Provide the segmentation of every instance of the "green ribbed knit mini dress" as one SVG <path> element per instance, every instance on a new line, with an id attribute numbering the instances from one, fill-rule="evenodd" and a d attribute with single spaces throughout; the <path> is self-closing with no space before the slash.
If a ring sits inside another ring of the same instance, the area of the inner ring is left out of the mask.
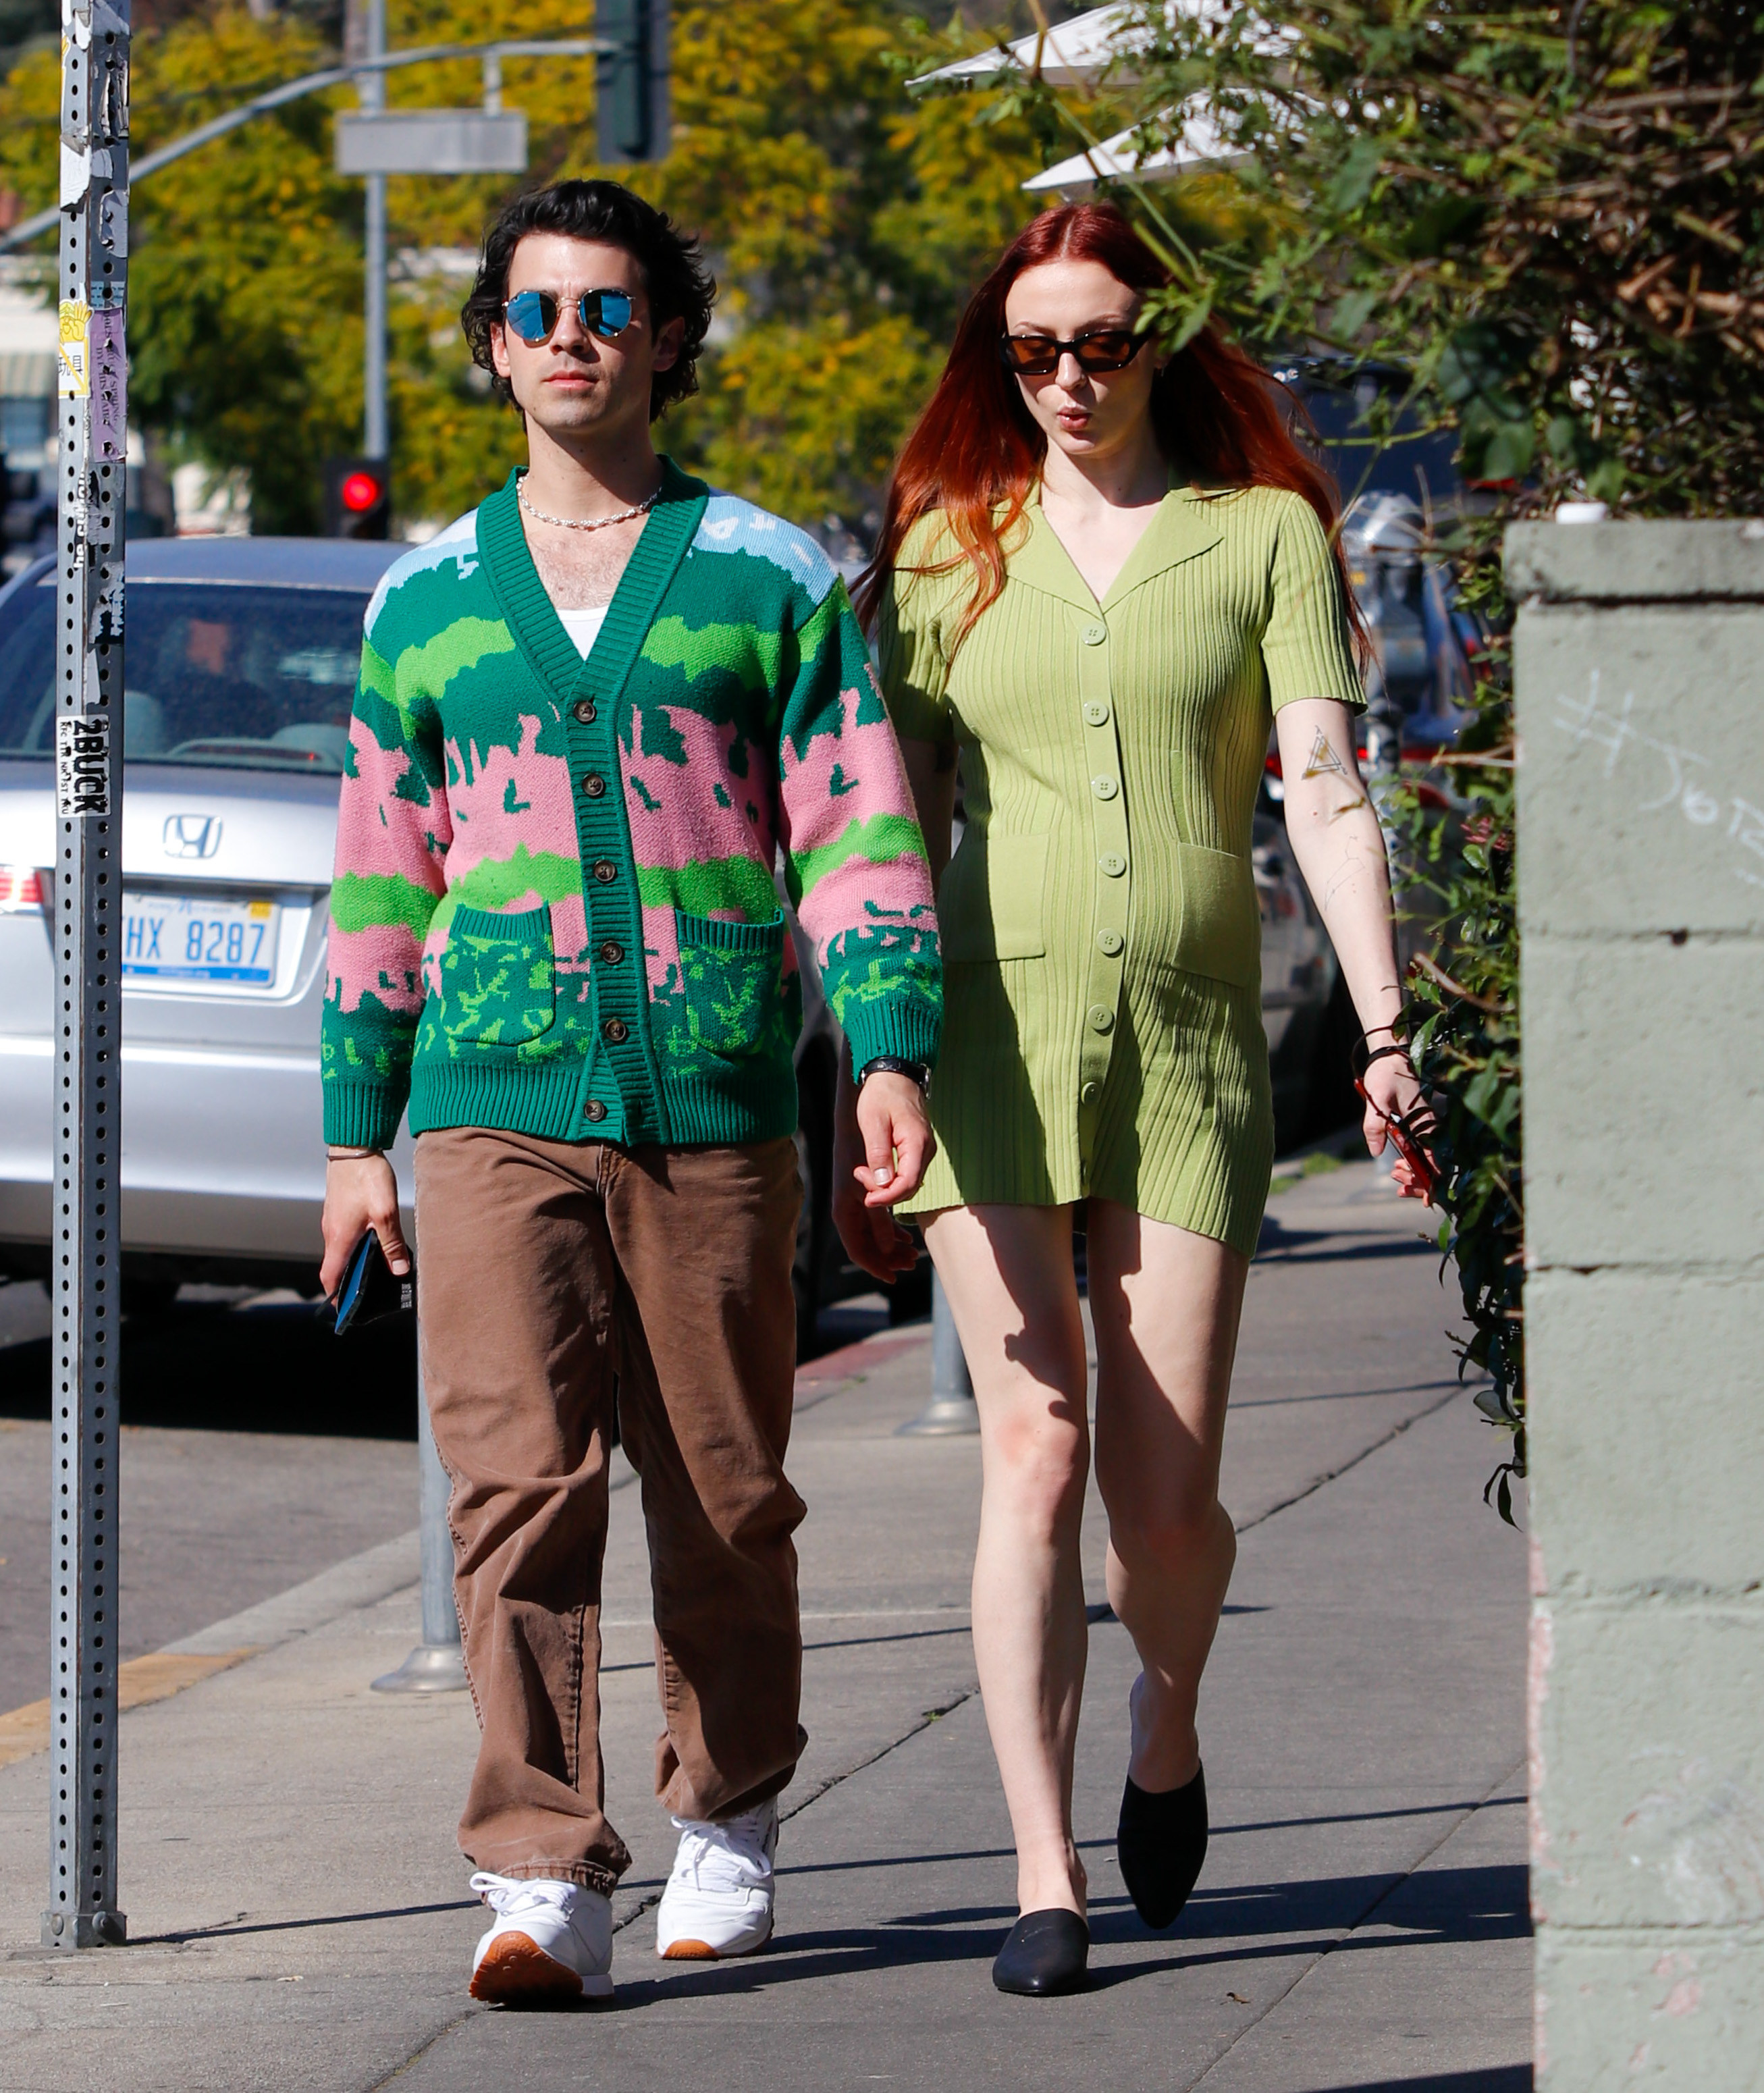
<path id="1" fill-rule="evenodd" d="M 1034 498 L 1006 543 L 1007 585 L 958 646 L 954 637 L 974 582 L 966 560 L 947 574 L 912 574 L 956 549 L 940 513 L 921 518 L 908 535 L 881 609 L 878 636 L 882 689 L 899 737 L 959 747 L 967 826 L 937 896 L 945 973 L 945 1030 L 930 1105 L 940 1150 L 908 1213 L 986 1202 L 1055 1205 L 1096 1195 L 1254 1254 L 1270 1178 L 1274 1133 L 1268 1052 L 1260 1015 L 1260 911 L 1250 858 L 1253 815 L 1274 709 L 1319 696 L 1363 707 L 1339 573 L 1316 514 L 1299 496 L 1266 488 L 1205 491 L 1174 486 L 1099 604 Z"/>

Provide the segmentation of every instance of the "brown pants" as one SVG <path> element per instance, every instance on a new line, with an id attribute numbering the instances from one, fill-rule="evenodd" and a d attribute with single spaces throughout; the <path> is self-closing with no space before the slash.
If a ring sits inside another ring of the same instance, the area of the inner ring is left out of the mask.
<path id="1" fill-rule="evenodd" d="M 639 1473 L 649 1545 L 663 1729 L 657 1752 L 657 1795 L 673 1814 L 708 1820 L 752 1808 L 787 1785 L 806 1739 L 798 1723 L 801 1657 L 793 1533 L 805 1509 L 782 1473 L 793 1402 L 795 1321 L 790 1276 L 800 1190 L 792 1141 L 687 1150 L 562 1142 L 492 1130 L 456 1128 L 421 1134 L 415 1161 L 424 1384 L 436 1446 L 451 1480 L 457 1598 L 482 1741 L 458 1837 L 476 1866 L 515 1878 L 565 1879 L 609 1891 L 630 1858 L 605 1816 L 598 1740 L 600 1575 L 608 1520 L 608 1451 L 616 1373 L 623 1443 Z"/>

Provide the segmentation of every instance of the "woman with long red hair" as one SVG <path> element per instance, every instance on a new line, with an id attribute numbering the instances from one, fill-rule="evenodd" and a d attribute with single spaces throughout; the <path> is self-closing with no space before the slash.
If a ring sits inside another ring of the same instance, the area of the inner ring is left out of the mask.
<path id="1" fill-rule="evenodd" d="M 1272 721 L 1283 760 L 1289 842 L 1328 929 L 1367 1040 L 1367 1146 L 1380 1153 L 1388 1124 L 1420 1111 L 1419 1085 L 1392 1028 L 1401 1008 L 1384 842 L 1357 767 L 1350 713 L 1363 705 L 1331 483 L 1292 439 L 1270 377 L 1208 328 L 1172 354 L 1139 327 L 1144 297 L 1168 273 L 1119 210 L 1082 206 L 1047 212 L 1016 239 L 973 297 L 936 392 L 898 461 L 878 556 L 860 591 L 938 884 L 947 1020 L 931 1112 L 941 1150 L 906 1211 L 920 1216 L 967 1356 L 981 1414 L 984 1481 L 973 1627 L 986 1710 L 1016 1840 L 1020 1916 L 994 1966 L 1001 1990 L 1058 1993 L 1086 1981 L 1086 1877 L 1071 1830 L 1074 1746 L 1087 1647 L 1079 1534 L 1089 1457 L 1086 1342 L 1072 1258 L 1073 1207 L 1083 1202 L 1097 1359 L 1095 1463 L 1108 1521 L 1107 1592 L 1138 1653 L 1117 1852 L 1127 1888 L 1149 1926 L 1172 1925 L 1200 1872 L 1208 1822 L 1196 1724 L 1197 1692 L 1234 1562 L 1233 1527 L 1216 1496 L 1220 1447 L 1240 1310 L 1270 1178 L 1274 1133 L 1259 997 L 1259 911 L 1250 858 L 1253 812 Z M 841 1233 L 881 1277 L 911 1263 L 887 1155 L 864 1153 L 847 1090 L 841 1134 Z M 965 831 L 950 858 L 957 764 L 965 786 Z M 1401 1188 L 1422 1190 L 1416 1169 L 1398 1162 Z"/>

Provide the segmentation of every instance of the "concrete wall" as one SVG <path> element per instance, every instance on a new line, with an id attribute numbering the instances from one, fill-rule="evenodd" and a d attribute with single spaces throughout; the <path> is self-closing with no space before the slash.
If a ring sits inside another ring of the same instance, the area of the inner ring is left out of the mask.
<path id="1" fill-rule="evenodd" d="M 1764 2089 L 1764 523 L 1527 525 L 1509 535 L 1506 571 L 1521 611 L 1516 632 L 1534 1604 L 1532 1662 L 1532 1842 L 1540 2093 L 1656 2086 L 1718 2093 Z"/>

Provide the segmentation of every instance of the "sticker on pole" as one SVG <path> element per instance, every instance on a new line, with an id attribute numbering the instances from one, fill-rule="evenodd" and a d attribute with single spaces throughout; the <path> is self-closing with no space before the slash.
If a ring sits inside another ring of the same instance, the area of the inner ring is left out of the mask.
<path id="1" fill-rule="evenodd" d="M 91 388 L 87 331 L 92 317 L 92 307 L 78 299 L 61 301 L 59 310 L 59 353 L 58 393 L 60 397 L 86 397 Z"/>
<path id="2" fill-rule="evenodd" d="M 111 750 L 110 720 L 106 714 L 76 715 L 69 713 L 57 717 L 57 780 L 58 814 L 61 818 L 89 815 L 107 816 L 110 811 Z"/>

